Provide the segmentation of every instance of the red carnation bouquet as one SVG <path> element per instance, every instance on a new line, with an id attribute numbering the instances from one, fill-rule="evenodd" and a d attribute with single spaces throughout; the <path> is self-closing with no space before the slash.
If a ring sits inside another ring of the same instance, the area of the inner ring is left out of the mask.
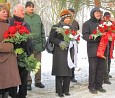
<path id="1" fill-rule="evenodd" d="M 4 40 L 3 42 L 11 43 L 16 44 L 21 44 L 23 42 L 27 42 L 28 39 L 33 37 L 32 33 L 31 35 L 30 33 L 26 27 L 21 24 L 23 23 L 15 21 L 14 20 L 14 24 L 13 26 L 9 26 L 8 30 L 5 32 L 4 33 Z M 26 52 L 25 52 L 23 48 L 16 48 L 15 51 L 16 55 L 17 53 L 18 62 L 19 60 L 18 65 L 22 67 L 26 67 L 27 70 L 32 71 L 36 73 L 39 68 L 40 68 L 40 64 L 36 58 L 35 59 L 33 55 L 31 55 L 28 57 Z"/>
<path id="2" fill-rule="evenodd" d="M 93 31 L 93 32 L 89 37 L 89 39 L 94 39 L 94 41 L 97 37 L 101 36 L 101 38 L 98 48 L 97 52 L 97 56 L 102 58 L 106 58 L 104 55 L 104 53 L 106 49 L 108 42 L 108 41 L 112 41 L 111 47 L 110 50 L 110 58 L 113 58 L 113 51 L 115 36 L 115 22 L 107 21 L 105 22 L 101 22 L 101 23 L 97 28 L 97 29 Z"/>
<path id="3" fill-rule="evenodd" d="M 32 36 L 26 27 L 21 24 L 21 22 L 14 22 L 14 25 L 9 27 L 8 29 L 4 34 L 4 42 L 9 42 L 17 44 L 19 44 L 24 41 L 27 41 L 28 38 L 32 38 Z"/>
<path id="4" fill-rule="evenodd" d="M 57 27 L 56 30 L 57 32 L 62 34 L 64 37 L 64 41 L 66 41 L 69 45 L 70 41 L 74 40 L 77 41 L 78 44 L 80 40 L 80 33 L 78 31 L 72 30 L 71 30 L 69 26 L 64 26 L 62 27 Z"/>
<path id="5" fill-rule="evenodd" d="M 115 22 L 112 22 L 108 21 L 106 22 L 101 22 L 101 23 L 97 28 L 97 29 L 93 31 L 93 32 L 89 37 L 90 39 L 94 39 L 94 40 L 98 37 L 104 35 L 106 35 L 106 33 L 112 34 L 110 33 L 115 33 Z M 111 37 L 112 39 L 112 36 L 108 36 L 110 37 L 109 40 L 112 40 Z"/>

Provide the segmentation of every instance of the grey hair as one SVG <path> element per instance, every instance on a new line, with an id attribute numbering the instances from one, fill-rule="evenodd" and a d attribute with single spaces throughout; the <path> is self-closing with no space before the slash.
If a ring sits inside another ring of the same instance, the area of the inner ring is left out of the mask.
<path id="1" fill-rule="evenodd" d="M 13 12 L 18 9 L 20 8 L 18 7 L 25 7 L 21 4 L 16 4 L 13 9 Z"/>

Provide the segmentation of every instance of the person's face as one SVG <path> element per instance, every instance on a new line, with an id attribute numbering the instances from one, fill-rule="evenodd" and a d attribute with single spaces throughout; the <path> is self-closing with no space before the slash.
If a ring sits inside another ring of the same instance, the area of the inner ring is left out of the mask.
<path id="1" fill-rule="evenodd" d="M 100 18 L 101 20 L 102 15 L 100 11 L 96 11 L 95 13 L 94 11 L 94 17 L 99 20 Z"/>
<path id="2" fill-rule="evenodd" d="M 33 6 L 30 6 L 26 7 L 26 12 L 29 13 L 33 13 L 34 11 L 34 7 Z"/>
<path id="3" fill-rule="evenodd" d="M 67 24 L 71 24 L 71 17 L 67 17 L 64 19 L 64 23 Z"/>
<path id="4" fill-rule="evenodd" d="M 110 16 L 105 16 L 103 17 L 104 21 L 110 21 L 111 16 L 110 18 Z"/>
<path id="5" fill-rule="evenodd" d="M 8 18 L 8 11 L 4 9 L 3 8 L 0 12 L 0 19 L 3 20 L 7 20 Z"/>
<path id="6" fill-rule="evenodd" d="M 24 7 L 20 6 L 14 11 L 14 15 L 15 15 L 21 18 L 25 18 L 24 17 L 25 12 Z"/>
<path id="7" fill-rule="evenodd" d="M 72 16 L 75 17 L 75 13 L 73 12 L 71 12 Z"/>

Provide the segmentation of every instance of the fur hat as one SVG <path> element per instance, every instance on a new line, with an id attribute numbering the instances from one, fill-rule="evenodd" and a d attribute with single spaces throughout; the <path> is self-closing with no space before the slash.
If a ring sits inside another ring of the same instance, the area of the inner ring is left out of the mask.
<path id="1" fill-rule="evenodd" d="M 60 14 L 61 19 L 65 19 L 67 17 L 72 17 L 71 12 L 69 10 L 65 9 L 66 10 L 62 10 Z"/>
<path id="2" fill-rule="evenodd" d="M 25 8 L 29 6 L 35 7 L 34 6 L 34 5 L 31 1 L 27 1 L 25 5 Z"/>

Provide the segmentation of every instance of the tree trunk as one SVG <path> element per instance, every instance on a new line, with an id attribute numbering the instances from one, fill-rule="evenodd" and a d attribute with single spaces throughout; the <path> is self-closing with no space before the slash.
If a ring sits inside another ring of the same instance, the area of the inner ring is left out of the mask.
<path id="1" fill-rule="evenodd" d="M 94 0 L 94 3 L 96 7 L 100 7 L 101 3 L 100 4 L 100 0 Z"/>

